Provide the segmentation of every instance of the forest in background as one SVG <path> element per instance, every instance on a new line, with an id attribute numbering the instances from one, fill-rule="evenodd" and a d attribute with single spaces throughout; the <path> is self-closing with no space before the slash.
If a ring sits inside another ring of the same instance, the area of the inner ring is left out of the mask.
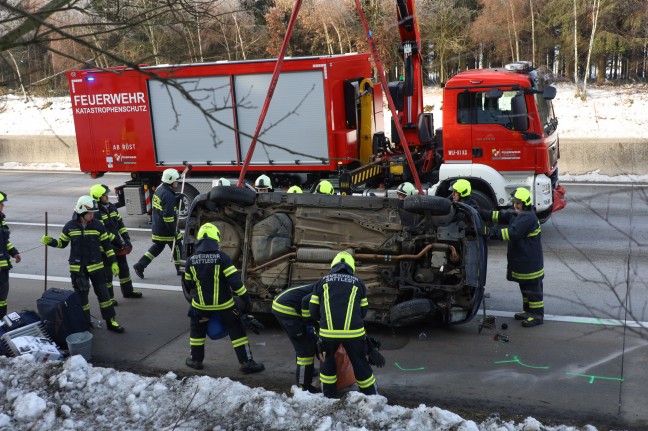
<path id="1" fill-rule="evenodd" d="M 278 54 L 294 4 L 294 0 L 0 0 L 0 94 L 19 89 L 38 95 L 67 95 L 66 70 L 81 68 L 147 64 L 151 65 L 275 58 Z M 645 82 L 648 77 L 648 0 L 417 0 L 416 4 L 425 77 L 429 84 L 440 83 L 462 70 L 481 67 L 498 67 L 513 61 L 528 60 L 582 86 L 589 82 Z M 287 52 L 289 56 L 323 55 L 369 51 L 354 0 L 304 0 Z M 390 79 L 395 80 L 401 74 L 397 23 L 396 0 L 360 0 Z"/>

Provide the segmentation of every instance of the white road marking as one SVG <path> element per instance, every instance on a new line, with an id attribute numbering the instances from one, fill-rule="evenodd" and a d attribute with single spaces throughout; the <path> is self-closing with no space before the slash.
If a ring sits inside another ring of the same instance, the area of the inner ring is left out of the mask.
<path id="1" fill-rule="evenodd" d="M 157 290 L 182 292 L 182 288 L 179 286 L 153 284 L 137 283 L 133 282 L 133 286 L 136 288 L 145 289 Z M 21 274 L 15 273 L 10 273 L 10 278 L 44 281 L 45 277 L 41 275 Z M 47 276 L 48 281 L 70 283 L 70 277 Z M 119 286 L 119 282 L 113 280 L 113 286 Z"/>

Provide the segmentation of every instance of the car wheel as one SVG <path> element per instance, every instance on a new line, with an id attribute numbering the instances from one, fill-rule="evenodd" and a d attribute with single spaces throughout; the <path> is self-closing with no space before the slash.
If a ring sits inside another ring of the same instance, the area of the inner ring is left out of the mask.
<path id="1" fill-rule="evenodd" d="M 179 221 L 178 228 L 184 229 L 186 224 L 186 220 L 188 216 L 191 205 L 195 197 L 199 195 L 199 193 L 197 189 L 191 185 L 186 184 L 182 193 L 178 193 L 178 208 L 179 206 L 178 217 Z M 180 209 L 179 205 L 181 199 L 182 205 Z"/>
<path id="2" fill-rule="evenodd" d="M 256 197 L 256 193 L 255 191 L 244 188 L 232 186 L 220 186 L 212 188 L 209 194 L 209 200 L 218 203 L 225 203 L 229 202 L 238 204 L 244 206 L 249 206 L 255 203 Z"/>
<path id="3" fill-rule="evenodd" d="M 409 326 L 429 319 L 432 315 L 435 309 L 433 302 L 428 299 L 423 298 L 419 298 L 406 301 L 395 305 L 390 311 L 390 324 L 396 327 Z"/>
<path id="4" fill-rule="evenodd" d="M 419 214 L 428 213 L 432 215 L 446 215 L 450 214 L 452 205 L 451 201 L 449 199 L 437 196 L 414 195 L 406 197 L 403 203 L 403 208 L 407 211 Z"/>

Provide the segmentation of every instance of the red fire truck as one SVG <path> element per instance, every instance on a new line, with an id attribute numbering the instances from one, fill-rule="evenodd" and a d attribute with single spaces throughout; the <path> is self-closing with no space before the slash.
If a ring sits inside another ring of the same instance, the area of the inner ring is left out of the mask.
<path id="1" fill-rule="evenodd" d="M 423 111 L 423 86 L 419 35 L 413 0 L 396 0 L 405 79 L 387 84 L 374 81 L 372 63 L 378 53 L 286 58 L 246 174 L 250 180 L 263 173 L 271 176 L 275 188 L 297 184 L 308 186 L 323 178 L 333 178 L 343 193 L 369 193 L 389 195 L 403 181 L 414 181 L 423 193 L 446 196 L 450 182 L 459 177 L 471 180 L 474 197 L 482 207 L 508 207 L 510 193 L 521 185 L 533 191 L 535 209 L 543 219 L 565 206 L 564 191 L 558 180 L 559 149 L 556 120 L 551 103 L 556 91 L 545 77 L 526 62 L 518 62 L 501 69 L 468 70 L 455 76 L 445 83 L 442 128 L 435 130 L 432 114 Z M 160 182 L 161 171 L 171 166 L 181 171 L 191 164 L 192 170 L 184 190 L 188 203 L 196 196 L 211 189 L 213 179 L 240 175 L 277 60 L 259 60 L 148 67 L 76 70 L 68 72 L 81 170 L 97 178 L 107 172 L 129 172 L 132 179 L 116 190 L 129 215 L 150 212 L 149 194 Z M 383 132 L 383 95 L 390 95 L 394 106 L 391 140 Z"/>

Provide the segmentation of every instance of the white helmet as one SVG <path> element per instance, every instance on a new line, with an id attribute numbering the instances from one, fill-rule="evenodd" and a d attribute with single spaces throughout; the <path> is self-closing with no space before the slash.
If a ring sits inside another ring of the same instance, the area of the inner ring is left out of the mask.
<path id="1" fill-rule="evenodd" d="M 215 186 L 231 186 L 231 182 L 226 178 L 221 178 L 215 181 Z"/>
<path id="2" fill-rule="evenodd" d="M 162 175 L 162 182 L 168 184 L 172 184 L 179 179 L 180 176 L 177 170 L 172 168 L 169 168 L 164 171 Z"/>
<path id="3" fill-rule="evenodd" d="M 258 189 L 271 189 L 272 187 L 271 181 L 269 177 L 266 175 L 261 175 L 255 180 L 254 187 Z"/>
<path id="4" fill-rule="evenodd" d="M 408 182 L 403 182 L 405 183 L 400 184 L 397 189 L 397 194 L 398 194 L 406 196 L 410 196 L 416 194 L 416 189 L 414 185 L 412 183 Z"/>
<path id="5" fill-rule="evenodd" d="M 80 215 L 82 215 L 88 212 L 93 212 L 93 213 L 98 211 L 98 207 L 96 201 L 92 197 L 88 195 L 84 195 L 79 198 L 75 207 L 75 212 Z"/>

